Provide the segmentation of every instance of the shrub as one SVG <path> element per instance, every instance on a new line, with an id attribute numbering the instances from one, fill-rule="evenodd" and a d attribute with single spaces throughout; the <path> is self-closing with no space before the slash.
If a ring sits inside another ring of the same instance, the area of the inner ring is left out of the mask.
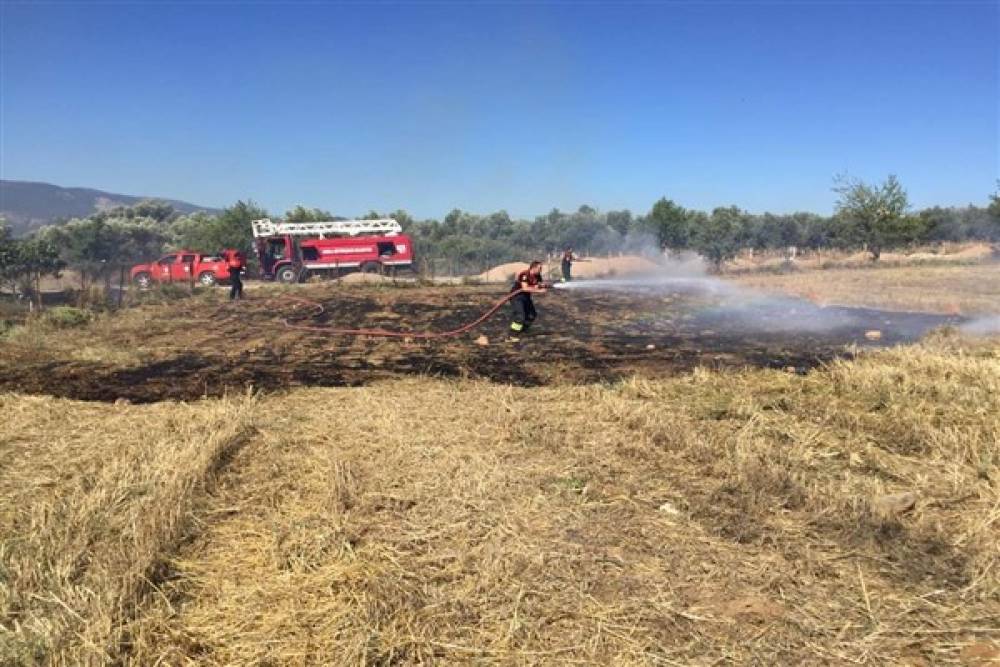
<path id="1" fill-rule="evenodd" d="M 92 313 L 85 309 L 68 306 L 59 306 L 49 309 L 43 312 L 40 318 L 41 323 L 50 327 L 63 329 L 81 326 L 89 322 L 92 318 Z"/>
<path id="2" fill-rule="evenodd" d="M 78 308 L 91 310 L 106 309 L 109 304 L 108 294 L 101 286 L 91 285 L 86 288 L 73 292 L 73 298 Z"/>

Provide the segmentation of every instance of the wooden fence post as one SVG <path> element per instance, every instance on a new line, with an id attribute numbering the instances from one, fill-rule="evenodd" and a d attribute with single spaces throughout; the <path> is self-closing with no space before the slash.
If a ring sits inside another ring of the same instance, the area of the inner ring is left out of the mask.
<path id="1" fill-rule="evenodd" d="M 119 287 L 118 291 L 117 308 L 121 309 L 123 301 L 124 284 L 125 276 L 125 268 L 123 264 L 120 268 Z"/>

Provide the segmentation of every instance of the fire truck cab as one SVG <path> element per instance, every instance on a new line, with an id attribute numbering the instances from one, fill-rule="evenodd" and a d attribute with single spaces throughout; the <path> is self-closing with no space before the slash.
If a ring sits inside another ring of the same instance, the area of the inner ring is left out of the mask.
<path id="1" fill-rule="evenodd" d="M 332 277 L 359 270 L 365 272 L 394 273 L 401 268 L 411 268 L 413 263 L 413 241 L 403 233 L 398 221 L 392 219 L 327 221 L 292 223 L 263 219 L 253 221 L 254 247 L 260 264 L 261 278 L 288 283 L 298 282 L 312 275 L 328 275 Z"/>

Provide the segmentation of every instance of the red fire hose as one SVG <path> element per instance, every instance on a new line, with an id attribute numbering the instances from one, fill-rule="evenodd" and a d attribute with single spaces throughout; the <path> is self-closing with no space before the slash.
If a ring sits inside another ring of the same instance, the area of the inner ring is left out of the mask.
<path id="1" fill-rule="evenodd" d="M 390 331 L 382 329 L 350 329 L 311 325 L 299 324 L 286 318 L 282 321 L 286 327 L 292 329 L 333 335 L 356 336 L 391 337 L 418 339 L 430 339 L 452 337 L 465 333 L 476 327 L 494 315 L 504 304 L 525 291 L 519 290 L 509 293 L 495 303 L 478 318 L 456 329 L 440 332 L 412 332 Z M 325 313 L 325 308 L 321 303 L 301 297 L 287 296 L 287 300 L 299 303 L 314 309 L 313 318 Z"/>

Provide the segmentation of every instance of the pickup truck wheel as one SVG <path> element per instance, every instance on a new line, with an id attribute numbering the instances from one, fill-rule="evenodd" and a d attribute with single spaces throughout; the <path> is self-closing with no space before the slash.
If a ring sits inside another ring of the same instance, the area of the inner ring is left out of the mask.
<path id="1" fill-rule="evenodd" d="M 293 266 L 285 266 L 278 270 L 275 278 L 280 282 L 288 284 L 298 282 L 298 273 Z"/>
<path id="2" fill-rule="evenodd" d="M 137 286 L 143 289 L 146 289 L 150 287 L 152 283 L 152 279 L 149 273 L 142 272 L 138 274 L 134 277 L 134 281 Z"/>
<path id="3" fill-rule="evenodd" d="M 208 287 L 214 286 L 218 283 L 214 274 L 210 272 L 204 272 L 199 275 L 198 280 L 201 285 Z"/>
<path id="4" fill-rule="evenodd" d="M 381 264 L 377 262 L 369 261 L 362 264 L 361 269 L 362 272 L 371 274 L 374 273 L 380 273 L 382 268 Z"/>

